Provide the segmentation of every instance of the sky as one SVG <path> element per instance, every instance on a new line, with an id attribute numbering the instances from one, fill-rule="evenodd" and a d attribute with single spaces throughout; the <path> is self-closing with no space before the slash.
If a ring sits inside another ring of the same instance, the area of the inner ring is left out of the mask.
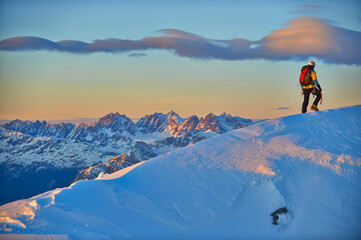
<path id="1" fill-rule="evenodd" d="M 194 115 L 203 116 L 209 113 L 220 114 L 224 112 L 247 118 L 272 118 L 300 113 L 303 98 L 299 84 L 300 68 L 310 60 L 315 61 L 318 79 L 323 91 L 323 103 L 319 106 L 320 110 L 351 105 L 361 104 L 361 2 L 356 0 L 336 1 L 289 1 L 283 0 L 265 1 L 165 1 L 161 0 L 147 1 L 44 0 L 24 1 L 0 0 L 0 119 L 48 120 L 83 118 L 97 118 L 112 112 L 119 112 L 135 119 L 156 112 L 168 113 L 173 110 L 183 117 Z"/>

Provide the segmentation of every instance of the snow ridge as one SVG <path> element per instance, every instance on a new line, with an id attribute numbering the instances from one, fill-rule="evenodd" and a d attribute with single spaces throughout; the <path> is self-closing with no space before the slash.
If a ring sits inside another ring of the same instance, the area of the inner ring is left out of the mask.
<path id="1" fill-rule="evenodd" d="M 24 233 L 63 234 L 72 239 L 92 238 L 103 239 L 135 238 L 180 239 L 359 239 L 361 235 L 361 186 L 361 105 L 343 108 L 291 116 L 268 121 L 220 135 L 215 137 L 157 157 L 127 169 L 121 170 L 98 180 L 78 182 L 68 188 L 50 192 L 32 198 L 11 203 L 0 207 L 0 228 L 3 233 Z M 272 213 L 286 207 L 288 212 L 280 215 L 277 225 L 273 224 Z"/>

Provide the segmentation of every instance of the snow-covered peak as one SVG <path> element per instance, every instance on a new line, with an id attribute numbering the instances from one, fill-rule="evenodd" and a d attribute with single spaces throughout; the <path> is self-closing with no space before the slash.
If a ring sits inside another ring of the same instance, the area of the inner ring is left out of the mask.
<path id="1" fill-rule="evenodd" d="M 128 117 L 124 115 L 122 115 L 118 112 L 114 113 L 110 113 L 100 118 L 98 122 L 92 123 L 93 127 L 95 125 L 100 125 L 107 126 L 115 124 L 113 123 L 118 123 L 122 124 L 124 121 L 128 119 Z"/>
<path id="2" fill-rule="evenodd" d="M 193 115 L 192 116 L 186 119 L 179 127 L 179 131 L 183 131 L 187 132 L 194 131 L 197 127 L 199 123 L 199 118 L 197 116 Z"/>
<path id="3" fill-rule="evenodd" d="M 221 124 L 219 120 L 215 114 L 211 113 L 210 112 L 207 116 L 203 117 L 200 118 L 200 121 L 198 127 L 197 125 L 197 130 L 209 131 L 213 131 L 218 133 L 222 133 L 226 132 L 226 130 L 222 128 Z"/>
<path id="4" fill-rule="evenodd" d="M 165 130 L 165 124 L 167 121 L 167 115 L 160 113 L 156 113 L 150 115 L 146 115 L 146 116 L 141 118 L 136 124 L 137 128 L 138 126 L 139 131 L 145 134 L 156 132 L 161 132 Z"/>
<path id="5" fill-rule="evenodd" d="M 3 233 L 52 234 L 63 234 L 71 239 L 88 238 L 120 239 L 125 238 L 188 239 L 358 239 L 361 235 L 361 194 L 361 141 L 361 105 L 344 108 L 286 117 L 268 121 L 230 132 L 152 159 L 106 177 L 102 180 L 78 182 L 68 188 L 55 190 L 32 198 L 0 206 L 0 228 Z M 288 210 L 280 213 L 275 221 L 271 214 L 285 208 Z"/>
<path id="6" fill-rule="evenodd" d="M 167 114 L 157 113 L 155 113 L 150 115 L 147 115 L 139 120 L 136 124 L 140 131 L 141 132 L 145 134 L 157 132 L 169 131 L 171 135 L 175 135 L 177 134 L 179 125 L 185 120 L 178 115 L 178 114 L 173 111 L 172 111 Z"/>
<path id="7" fill-rule="evenodd" d="M 232 115 L 225 112 L 222 113 L 222 114 L 218 116 L 218 118 L 223 120 L 227 122 L 234 122 L 235 120 L 240 122 L 244 124 L 252 124 L 252 120 L 243 118 L 236 116 L 232 116 Z"/>
<path id="8" fill-rule="evenodd" d="M 181 119 L 178 114 L 173 111 L 170 111 L 168 114 L 167 112 L 168 120 L 172 119 L 176 120 L 180 120 Z"/>
<path id="9" fill-rule="evenodd" d="M 220 115 L 218 116 L 223 118 L 232 117 L 231 114 L 229 114 L 225 112 L 224 112 Z"/>
<path id="10" fill-rule="evenodd" d="M 231 115 L 224 112 L 224 113 L 220 115 L 217 117 L 220 122 L 220 124 L 222 127 L 222 129 L 224 129 L 227 131 L 244 127 L 249 125 L 252 124 L 252 121 L 248 119 L 244 119 L 239 117 L 234 117 Z"/>
<path id="11" fill-rule="evenodd" d="M 168 130 L 170 131 L 172 135 L 176 135 L 180 134 L 179 127 L 184 121 L 184 119 L 180 117 L 179 116 L 179 115 L 172 111 L 167 114 L 168 118 L 168 120 L 166 124 L 168 126 Z"/>
<path id="12" fill-rule="evenodd" d="M 117 112 L 115 113 L 110 113 L 99 119 L 99 121 L 97 122 L 92 123 L 91 126 L 97 128 L 104 128 L 111 129 L 112 132 L 121 132 L 125 130 L 134 135 L 135 131 L 135 125 L 132 120 L 125 115 L 121 115 L 121 114 Z"/>

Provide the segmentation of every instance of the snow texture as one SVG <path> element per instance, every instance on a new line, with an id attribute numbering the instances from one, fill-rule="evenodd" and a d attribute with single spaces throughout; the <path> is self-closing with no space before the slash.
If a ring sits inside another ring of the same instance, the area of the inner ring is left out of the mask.
<path id="1" fill-rule="evenodd" d="M 361 105 L 343 108 L 286 117 L 260 123 L 247 128 L 239 129 L 157 157 L 96 180 L 78 182 L 67 188 L 54 190 L 32 198 L 7 204 L 0 207 L 0 227 L 2 233 L 21 234 L 39 234 L 67 236 L 71 239 L 266 239 L 361 239 Z M 279 225 L 273 225 L 271 213 L 286 206 L 289 213 L 279 215 Z"/>

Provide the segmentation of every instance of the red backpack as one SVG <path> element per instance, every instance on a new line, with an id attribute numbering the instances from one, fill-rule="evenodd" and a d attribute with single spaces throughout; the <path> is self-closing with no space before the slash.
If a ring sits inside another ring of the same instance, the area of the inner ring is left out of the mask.
<path id="1" fill-rule="evenodd" d="M 300 79 L 300 84 L 303 86 L 313 85 L 314 84 L 312 79 L 311 74 L 312 66 L 306 65 L 302 67 L 301 72 L 300 78 L 299 81 Z"/>

